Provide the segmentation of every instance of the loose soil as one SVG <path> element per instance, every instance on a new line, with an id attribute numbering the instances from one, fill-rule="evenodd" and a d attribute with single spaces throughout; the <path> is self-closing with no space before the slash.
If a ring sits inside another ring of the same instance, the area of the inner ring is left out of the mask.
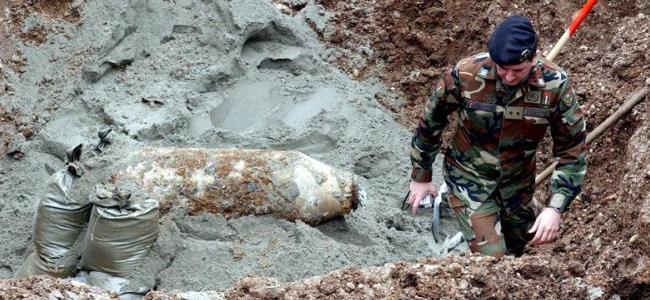
<path id="1" fill-rule="evenodd" d="M 75 283 L 52 277 L 43 275 L 41 276 L 36 276 L 21 280 L 13 281 L 0 281 L 0 296 L 4 299 L 80 299 L 115 300 L 119 299 L 118 294 L 106 292 L 98 288 L 79 283 Z"/>
<path id="2" fill-rule="evenodd" d="M 547 52 L 568 26 L 573 15 L 582 5 L 582 1 L 546 2 L 524 1 L 480 1 L 468 9 L 467 2 L 450 0 L 434 1 L 340 1 L 328 0 L 321 3 L 335 13 L 336 30 L 323 38 L 330 47 L 342 50 L 331 61 L 357 79 L 377 77 L 394 88 L 394 94 L 381 95 L 376 99 L 395 114 L 395 119 L 403 125 L 412 128 L 422 112 L 426 97 L 440 75 L 462 57 L 484 51 L 490 32 L 506 15 L 519 14 L 530 17 L 540 35 L 541 50 Z M 647 171 L 647 147 L 636 147 L 640 152 L 631 151 L 628 143 L 635 132 L 640 133 L 636 143 L 647 144 L 648 103 L 644 101 L 589 146 L 588 171 L 581 195 L 564 216 L 560 239 L 551 245 L 530 249 L 526 259 L 504 261 L 501 266 L 506 270 L 511 263 L 514 268 L 532 270 L 557 267 L 568 261 L 574 276 L 584 277 L 607 288 L 606 292 L 634 298 L 649 295 L 648 224 L 640 220 L 644 212 L 640 209 L 648 199 L 650 175 Z M 609 116 L 635 91 L 645 86 L 650 74 L 650 17 L 650 5 L 642 1 L 606 2 L 597 5 L 556 61 L 570 73 L 590 129 L 594 128 Z M 534 296 L 539 283 L 522 281 L 513 295 Z M 539 154 L 538 170 L 550 163 L 550 142 L 548 138 Z M 457 291 L 450 292 L 441 287 L 433 289 L 434 295 L 418 295 L 424 297 L 454 296 Z M 470 297 L 500 297 L 491 294 L 495 286 L 477 294 L 460 293 Z M 547 199 L 547 187 L 541 187 L 536 199 Z M 560 279 L 551 277 L 544 291 L 555 290 L 550 284 Z M 550 293 L 541 296 L 566 298 L 573 296 Z M 639 157 L 646 165 L 629 162 Z M 457 258 L 449 258 L 440 262 L 443 266 Z M 538 276 L 547 277 L 543 272 L 532 271 Z M 451 130 L 444 137 L 449 138 Z"/>

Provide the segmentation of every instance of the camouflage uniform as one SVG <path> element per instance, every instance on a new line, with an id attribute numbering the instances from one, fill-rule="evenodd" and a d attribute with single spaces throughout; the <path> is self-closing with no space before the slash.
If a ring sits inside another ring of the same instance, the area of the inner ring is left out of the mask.
<path id="1" fill-rule="evenodd" d="M 427 102 L 423 119 L 419 123 L 412 140 L 411 160 L 413 165 L 412 180 L 420 182 L 431 182 L 431 166 L 441 143 L 441 135 L 448 122 L 447 116 L 457 110 L 459 125 L 445 154 L 443 173 L 450 192 L 447 198 L 473 251 L 499 255 L 507 248 L 516 252 L 521 251 L 530 237 L 525 233 L 535 220 L 535 216 L 529 204 L 533 194 L 536 162 L 535 156 L 538 145 L 550 126 L 553 142 L 553 156 L 560 161 L 552 175 L 550 205 L 563 211 L 580 191 L 586 168 L 584 146 L 585 136 L 585 124 L 567 73 L 544 58 L 537 58 L 529 76 L 514 93 L 507 93 L 496 72 L 496 66 L 486 52 L 462 60 L 452 69 L 444 73 Z M 500 220 L 505 239 L 495 231 L 494 224 Z"/>

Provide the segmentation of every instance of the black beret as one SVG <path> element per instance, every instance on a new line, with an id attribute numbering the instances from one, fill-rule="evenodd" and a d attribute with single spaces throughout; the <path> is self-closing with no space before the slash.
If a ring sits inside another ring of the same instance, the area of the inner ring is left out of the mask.
<path id="1" fill-rule="evenodd" d="M 537 35 L 529 19 L 522 16 L 510 16 L 496 27 L 492 34 L 488 44 L 489 54 L 492 60 L 499 65 L 509 65 L 518 64 L 531 59 L 535 54 L 537 47 Z"/>

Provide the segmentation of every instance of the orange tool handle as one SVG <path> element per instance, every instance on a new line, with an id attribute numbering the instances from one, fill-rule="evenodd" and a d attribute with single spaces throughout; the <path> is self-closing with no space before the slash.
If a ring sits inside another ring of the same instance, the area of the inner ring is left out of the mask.
<path id="1" fill-rule="evenodd" d="M 570 25 L 569 30 L 570 34 L 573 35 L 584 19 L 587 15 L 592 9 L 595 4 L 596 4 L 597 0 L 588 0 L 584 5 L 572 22 Z"/>

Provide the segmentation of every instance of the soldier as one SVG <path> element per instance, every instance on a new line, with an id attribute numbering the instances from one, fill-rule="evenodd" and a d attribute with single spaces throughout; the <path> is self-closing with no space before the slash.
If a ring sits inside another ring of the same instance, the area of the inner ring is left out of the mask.
<path id="1" fill-rule="evenodd" d="M 497 26 L 488 43 L 488 53 L 482 53 L 463 59 L 449 71 L 445 72 L 428 99 L 423 117 L 416 128 L 411 144 L 412 169 L 409 202 L 415 215 L 422 198 L 428 194 L 437 195 L 437 190 L 431 182 L 432 164 L 441 144 L 441 135 L 448 122 L 447 116 L 454 111 L 458 112 L 458 126 L 444 155 L 443 172 L 444 179 L 449 188 L 446 199 L 454 214 L 471 251 L 499 257 L 507 253 L 521 256 L 527 243 L 540 244 L 551 242 L 556 238 L 561 220 L 561 214 L 580 191 L 585 171 L 585 123 L 567 73 L 556 65 L 537 55 L 538 38 L 530 21 L 523 16 L 511 16 Z M 531 201 L 534 190 L 536 155 L 539 143 L 546 133 L 548 127 L 551 131 L 553 142 L 553 158 L 560 160 L 551 177 L 551 197 L 546 208 L 536 217 Z M 500 223 L 501 232 L 497 232 L 497 223 Z"/>

